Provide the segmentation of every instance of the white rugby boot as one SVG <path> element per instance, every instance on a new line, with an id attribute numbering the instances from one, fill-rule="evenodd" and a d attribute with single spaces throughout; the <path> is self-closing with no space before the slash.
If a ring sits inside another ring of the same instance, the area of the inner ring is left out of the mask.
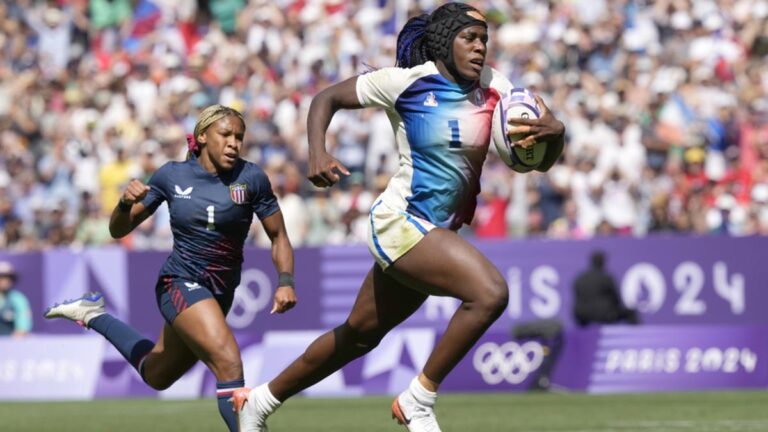
<path id="1" fill-rule="evenodd" d="M 61 318 L 65 318 L 73 321 L 84 327 L 88 328 L 89 322 L 94 318 L 105 313 L 104 298 L 102 294 L 97 292 L 91 292 L 85 294 L 79 298 L 65 301 L 61 303 L 57 303 L 47 309 L 44 315 L 45 319 Z"/>
<path id="2" fill-rule="evenodd" d="M 399 396 L 395 398 L 392 404 L 392 416 L 398 423 L 403 425 L 411 432 L 441 432 L 433 408 L 436 397 L 435 392 L 429 392 L 421 386 L 415 378 L 409 388 L 402 392 Z"/>

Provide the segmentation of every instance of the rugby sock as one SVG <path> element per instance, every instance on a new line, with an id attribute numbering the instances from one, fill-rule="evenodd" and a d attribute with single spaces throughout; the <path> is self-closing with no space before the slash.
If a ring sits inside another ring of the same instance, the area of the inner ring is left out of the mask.
<path id="1" fill-rule="evenodd" d="M 269 389 L 269 383 L 265 383 L 253 389 L 248 395 L 248 401 L 254 403 L 259 413 L 265 417 L 267 417 L 278 409 L 283 403 L 278 400 Z"/>
<path id="2" fill-rule="evenodd" d="M 143 380 L 143 360 L 147 354 L 151 351 L 155 344 L 142 336 L 130 326 L 108 314 L 102 314 L 90 320 L 88 324 L 89 328 L 95 330 L 106 338 L 141 375 Z"/>
<path id="3" fill-rule="evenodd" d="M 412 395 L 417 402 L 422 405 L 429 406 L 434 406 L 437 397 L 437 393 L 427 390 L 419 381 L 417 376 L 411 382 L 409 386 L 409 390 Z"/>
<path id="4" fill-rule="evenodd" d="M 237 432 L 238 426 L 237 416 L 234 410 L 233 404 L 231 399 L 235 390 L 244 387 L 244 379 L 241 379 L 216 383 L 218 408 L 221 416 L 224 420 L 231 432 Z"/>
<path id="5" fill-rule="evenodd" d="M 255 402 L 260 411 L 266 415 L 272 414 L 282 404 L 270 391 L 267 383 L 265 383 L 253 390 L 250 395 L 251 397 L 255 397 Z"/>

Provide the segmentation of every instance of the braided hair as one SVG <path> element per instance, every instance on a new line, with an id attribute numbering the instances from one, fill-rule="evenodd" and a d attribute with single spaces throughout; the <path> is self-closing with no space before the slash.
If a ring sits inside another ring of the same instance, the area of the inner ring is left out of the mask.
<path id="1" fill-rule="evenodd" d="M 399 33 L 397 41 L 396 66 L 408 68 L 416 66 L 431 60 L 442 60 L 449 68 L 454 69 L 453 62 L 453 40 L 460 31 L 468 27 L 478 25 L 488 27 L 484 17 L 475 7 L 462 3 L 447 3 L 435 10 L 430 14 L 425 14 L 411 18 Z"/>
<path id="2" fill-rule="evenodd" d="M 423 14 L 412 18 L 406 23 L 398 35 L 396 57 L 396 66 L 406 68 L 413 67 L 424 63 L 432 59 L 429 54 L 426 43 L 425 36 L 429 15 Z"/>

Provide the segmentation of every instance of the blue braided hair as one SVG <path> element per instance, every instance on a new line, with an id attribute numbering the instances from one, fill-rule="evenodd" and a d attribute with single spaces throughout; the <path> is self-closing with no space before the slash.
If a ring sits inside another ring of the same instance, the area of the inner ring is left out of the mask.
<path id="1" fill-rule="evenodd" d="M 429 14 L 423 14 L 409 19 L 400 32 L 397 39 L 396 62 L 396 66 L 406 68 L 413 67 L 424 63 L 432 59 L 427 49 L 425 34 L 429 18 Z"/>

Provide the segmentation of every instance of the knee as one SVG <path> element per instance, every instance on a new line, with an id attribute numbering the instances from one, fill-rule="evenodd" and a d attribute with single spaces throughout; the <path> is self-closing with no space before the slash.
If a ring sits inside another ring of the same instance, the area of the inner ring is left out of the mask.
<path id="1" fill-rule="evenodd" d="M 385 334 L 375 329 L 367 328 L 364 326 L 357 326 L 350 324 L 348 321 L 336 328 L 337 336 L 344 346 L 364 354 L 374 349 L 380 342 Z"/>
<path id="2" fill-rule="evenodd" d="M 234 380 L 242 377 L 243 373 L 243 369 L 242 362 L 239 351 L 236 346 L 234 347 L 222 346 L 211 355 L 209 367 L 219 380 Z"/>
<path id="3" fill-rule="evenodd" d="M 167 389 L 176 381 L 164 380 L 160 380 L 154 382 L 146 381 L 149 386 L 153 389 L 158 391 L 162 391 Z"/>
<path id="4" fill-rule="evenodd" d="M 490 317 L 494 320 L 500 316 L 507 307 L 509 299 L 509 291 L 506 282 L 500 275 L 492 279 L 487 282 L 480 291 L 476 303 L 486 316 Z"/>
<path id="5" fill-rule="evenodd" d="M 169 374 L 164 374 L 145 372 L 144 376 L 142 377 L 145 383 L 151 387 L 152 389 L 160 391 L 168 389 L 177 379 L 179 377 L 172 376 Z"/>

